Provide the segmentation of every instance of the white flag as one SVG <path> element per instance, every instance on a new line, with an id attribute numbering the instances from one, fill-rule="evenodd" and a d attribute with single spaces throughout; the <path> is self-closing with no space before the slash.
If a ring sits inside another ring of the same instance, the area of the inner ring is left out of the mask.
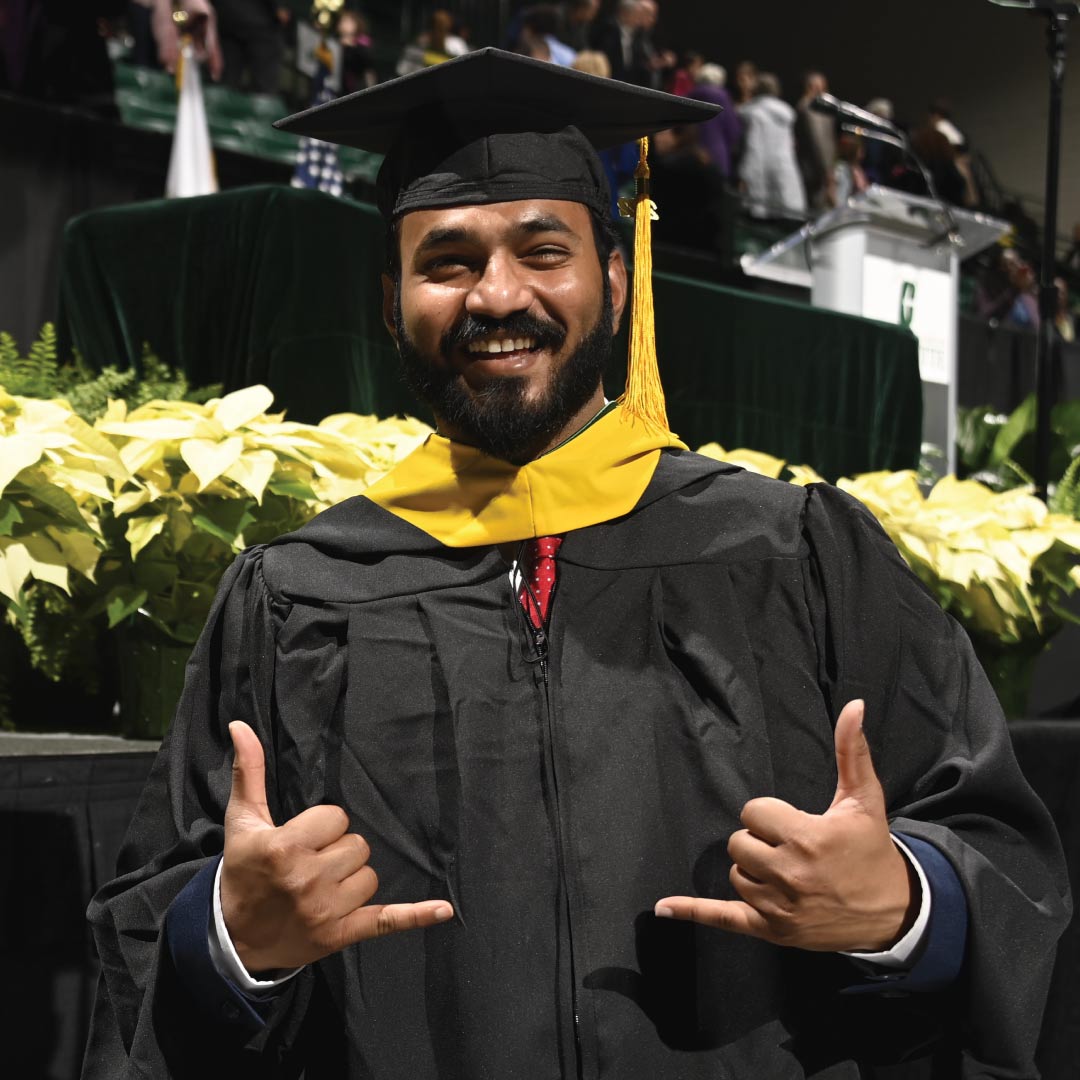
<path id="1" fill-rule="evenodd" d="M 200 72 L 192 44 L 188 41 L 183 44 L 179 59 L 179 95 L 176 125 L 169 166 L 165 192 L 167 197 L 180 197 L 210 194 L 218 191 L 216 171 L 201 86 Z"/>

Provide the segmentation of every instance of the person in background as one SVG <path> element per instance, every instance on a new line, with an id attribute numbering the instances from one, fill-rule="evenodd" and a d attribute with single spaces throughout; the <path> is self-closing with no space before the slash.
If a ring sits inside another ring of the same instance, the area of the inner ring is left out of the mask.
<path id="1" fill-rule="evenodd" d="M 642 50 L 648 72 L 648 81 L 643 84 L 653 89 L 661 89 L 675 69 L 678 57 L 671 50 L 658 48 L 654 42 L 653 35 L 659 16 L 659 9 L 656 0 L 639 0 L 640 37 Z"/>
<path id="2" fill-rule="evenodd" d="M 638 145 L 633 141 L 601 150 L 598 154 L 606 175 L 611 199 L 611 214 L 614 219 L 619 219 L 618 200 L 621 194 L 632 194 L 634 175 L 639 159 Z M 607 57 L 601 52 L 594 50 L 584 50 L 578 53 L 571 67 L 575 70 L 602 78 L 611 78 L 611 69 Z"/>
<path id="3" fill-rule="evenodd" d="M 232 88 L 267 94 L 276 93 L 280 87 L 283 52 L 282 26 L 288 19 L 289 11 L 271 0 L 215 0 L 218 19 L 218 28 L 224 62 L 223 81 Z"/>
<path id="4" fill-rule="evenodd" d="M 806 197 L 796 159 L 794 133 L 796 111 L 780 97 L 781 89 L 779 79 L 771 73 L 763 73 L 759 76 L 756 96 L 739 111 L 745 127 L 744 150 L 739 168 L 739 174 L 750 214 L 757 218 L 804 216 L 807 208 Z"/>
<path id="5" fill-rule="evenodd" d="M 420 34 L 415 42 L 405 47 L 396 67 L 396 74 L 400 76 L 418 71 L 451 58 L 463 55 L 470 50 L 465 40 L 455 32 L 455 21 L 450 12 L 439 8 L 432 13 L 427 30 Z"/>
<path id="6" fill-rule="evenodd" d="M 1066 273 L 1075 277 L 1080 284 L 1080 222 L 1074 224 L 1072 243 L 1062 261 L 1062 265 Z"/>
<path id="7" fill-rule="evenodd" d="M 704 55 L 696 51 L 688 51 L 683 53 L 682 62 L 672 75 L 668 91 L 677 96 L 690 96 L 691 91 L 698 82 L 698 74 L 705 61 Z"/>
<path id="8" fill-rule="evenodd" d="M 656 242 L 719 252 L 723 244 L 726 192 L 723 177 L 713 166 L 692 125 L 682 125 L 658 132 L 653 138 L 651 146 L 651 188 L 658 206 L 658 219 L 652 227 Z"/>
<path id="9" fill-rule="evenodd" d="M 946 202 L 959 207 L 975 207 L 979 200 L 967 154 L 957 154 L 957 148 L 935 127 L 928 124 L 913 132 L 910 139 L 911 148 L 925 166 L 932 179 L 938 196 Z M 917 195 L 930 195 L 926 182 L 920 170 L 909 163 L 900 163 L 890 186 Z"/>
<path id="10" fill-rule="evenodd" d="M 173 18 L 174 5 L 171 0 L 133 0 L 133 7 L 139 7 L 148 14 L 156 63 L 141 60 L 144 66 L 159 66 L 171 73 L 175 72 L 180 46 L 180 34 Z M 197 59 L 206 62 L 212 78 L 217 81 L 222 77 L 224 62 L 217 29 L 217 14 L 210 0 L 186 0 L 181 7 L 188 15 L 194 28 L 193 37 Z"/>
<path id="11" fill-rule="evenodd" d="M 534 4 L 523 11 L 518 38 L 511 51 L 566 67 L 572 66 L 577 53 L 573 48 L 561 41 L 558 35 L 561 25 L 562 12 L 558 5 L 551 3 Z"/>
<path id="12" fill-rule="evenodd" d="M 723 110 L 719 115 L 697 126 L 699 142 L 713 168 L 723 180 L 734 179 L 736 158 L 743 136 L 743 123 L 725 87 L 726 73 L 722 66 L 712 63 L 702 63 L 697 71 L 695 83 L 687 96 L 721 106 Z"/>
<path id="13" fill-rule="evenodd" d="M 594 38 L 594 47 L 607 57 L 611 71 L 611 77 L 619 81 L 645 86 L 651 85 L 652 71 L 645 53 L 642 35 L 643 13 L 640 0 L 617 0 L 614 14 L 599 27 Z"/>
<path id="14" fill-rule="evenodd" d="M 928 125 L 946 137 L 951 145 L 959 152 L 967 147 L 968 141 L 964 133 L 958 128 L 953 119 L 953 113 L 951 103 L 944 99 L 939 99 L 928 107 Z"/>
<path id="15" fill-rule="evenodd" d="M 577 52 L 589 49 L 595 21 L 600 11 L 600 0 L 567 0 L 562 5 L 562 19 L 558 36 L 561 41 Z"/>
<path id="16" fill-rule="evenodd" d="M 752 101 L 757 91 L 759 72 L 755 63 L 751 61 L 741 61 L 735 69 L 734 94 L 734 100 L 737 107 L 745 105 Z"/>
<path id="17" fill-rule="evenodd" d="M 1039 326 L 1039 313 L 1036 276 L 1032 265 L 1013 248 L 999 248 L 997 256 L 983 272 L 976 290 L 976 309 L 979 315 L 990 322 L 1027 329 L 1037 330 Z"/>
<path id="18" fill-rule="evenodd" d="M 825 75 L 818 71 L 811 71 L 805 77 L 803 94 L 798 103 L 795 132 L 797 157 L 809 208 L 813 213 L 820 213 L 838 203 L 834 181 L 834 167 L 837 157 L 837 138 L 834 117 L 813 109 L 813 102 L 821 95 L 828 92 L 828 82 Z"/>
<path id="19" fill-rule="evenodd" d="M 157 0 L 128 0 L 127 23 L 132 40 L 132 46 L 128 61 L 136 66 L 150 68 L 160 68 L 158 45 L 154 37 L 152 13 Z"/>
<path id="20" fill-rule="evenodd" d="M 869 182 L 862 164 L 865 152 L 863 141 L 855 135 L 843 134 L 838 141 L 837 159 L 833 172 L 833 186 L 835 194 L 836 205 L 843 205 L 851 197 L 867 190 Z"/>
<path id="21" fill-rule="evenodd" d="M 378 80 L 373 64 L 372 53 L 373 42 L 368 32 L 367 20 L 356 11 L 345 9 L 339 17 L 336 30 L 343 49 L 342 66 L 342 93 L 351 93 L 374 85 Z"/>
<path id="22" fill-rule="evenodd" d="M 1061 340 L 1068 344 L 1074 343 L 1077 338 L 1075 317 L 1071 310 L 1069 289 L 1066 280 L 1060 276 L 1055 279 L 1054 283 L 1057 293 L 1057 309 L 1055 314 L 1054 325 Z"/>
<path id="23" fill-rule="evenodd" d="M 864 146 L 864 158 L 862 164 L 869 183 L 887 185 L 891 182 L 893 173 L 902 157 L 902 152 L 897 148 L 879 140 L 870 138 L 866 140 Z M 893 122 L 895 118 L 894 106 L 891 100 L 878 96 L 866 104 L 866 110 L 889 122 Z"/>

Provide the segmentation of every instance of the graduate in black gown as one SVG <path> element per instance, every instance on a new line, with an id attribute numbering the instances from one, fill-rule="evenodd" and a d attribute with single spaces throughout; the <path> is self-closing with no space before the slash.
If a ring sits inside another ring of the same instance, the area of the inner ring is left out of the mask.
<path id="1" fill-rule="evenodd" d="M 628 304 L 627 269 L 608 226 L 609 194 L 595 149 L 712 115 L 714 108 L 487 49 L 292 117 L 288 129 L 386 154 L 378 191 L 391 242 L 384 308 L 409 380 L 435 411 L 440 430 L 382 481 L 290 535 L 244 553 L 226 576 L 189 668 L 185 691 L 120 856 L 119 875 L 89 909 L 103 970 L 83 1076 L 418 1080 L 682 1080 L 874 1076 L 878 1066 L 913 1059 L 916 1076 L 1029 1077 L 1057 937 L 1069 912 L 1065 871 L 1051 821 L 1018 772 L 1000 709 L 962 630 L 940 610 L 863 506 L 831 486 L 792 487 L 689 452 L 667 428 L 650 352 L 646 258 L 637 251 L 635 304 Z M 615 326 L 633 308 L 627 397 L 607 404 L 600 381 Z M 637 238 L 648 236 L 648 205 L 641 191 Z"/>

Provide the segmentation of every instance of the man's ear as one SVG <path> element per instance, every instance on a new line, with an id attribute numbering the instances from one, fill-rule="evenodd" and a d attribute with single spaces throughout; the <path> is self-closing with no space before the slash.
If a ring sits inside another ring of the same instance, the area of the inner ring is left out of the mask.
<path id="1" fill-rule="evenodd" d="M 396 344 L 398 344 L 398 337 L 395 316 L 395 303 L 397 283 L 388 273 L 382 273 L 381 280 L 383 293 L 382 308 L 382 315 L 384 323 L 388 332 Z"/>
<path id="2" fill-rule="evenodd" d="M 618 332 L 628 293 L 628 277 L 626 265 L 621 250 L 616 246 L 611 252 L 607 269 L 611 291 L 613 314 L 613 332 Z"/>

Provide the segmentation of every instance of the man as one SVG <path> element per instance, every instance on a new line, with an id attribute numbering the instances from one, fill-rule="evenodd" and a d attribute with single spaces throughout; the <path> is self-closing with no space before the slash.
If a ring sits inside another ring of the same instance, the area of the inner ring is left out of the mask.
<path id="1" fill-rule="evenodd" d="M 822 72 L 812 71 L 805 76 L 803 95 L 798 102 L 795 129 L 797 159 L 809 208 L 813 213 L 818 214 L 837 204 L 834 170 L 838 154 L 836 126 L 833 116 L 814 110 L 813 102 L 828 91 L 828 80 Z"/>
<path id="2" fill-rule="evenodd" d="M 666 49 L 659 49 L 654 42 L 653 36 L 659 17 L 659 9 L 656 0 L 639 0 L 640 45 L 649 73 L 649 79 L 643 84 L 658 90 L 667 83 L 677 64 L 677 57 L 673 51 Z"/>
<path id="3" fill-rule="evenodd" d="M 593 25 L 599 13 L 600 7 L 599 0 L 566 0 L 562 5 L 563 21 L 560 36 L 561 40 L 577 52 L 585 51 L 589 48 Z"/>
<path id="4" fill-rule="evenodd" d="M 651 86 L 654 74 L 649 55 L 646 51 L 643 25 L 648 16 L 641 0 L 618 0 L 613 15 L 597 28 L 594 41 L 595 48 L 606 55 L 610 64 L 613 79 L 642 86 Z"/>
<path id="5" fill-rule="evenodd" d="M 223 81 L 232 88 L 265 94 L 277 93 L 280 87 L 283 48 L 282 29 L 292 16 L 286 5 L 272 0 L 215 0 L 219 35 L 224 62 Z"/>
<path id="6" fill-rule="evenodd" d="M 288 129 L 388 153 L 378 184 L 389 237 L 384 313 L 412 386 L 432 405 L 441 431 L 384 480 L 293 534 L 242 556 L 226 578 L 190 666 L 183 699 L 129 835 L 118 877 L 91 905 L 103 971 L 85 1077 L 577 1078 L 852 1077 L 875 1063 L 920 1054 L 968 1075 L 1028 1075 L 1054 941 L 1064 917 L 1064 871 L 1049 820 L 1018 774 L 1000 714 L 963 634 L 914 580 L 867 513 L 833 488 L 784 486 L 687 452 L 665 426 L 649 360 L 645 296 L 636 297 L 626 402 L 606 405 L 600 375 L 627 301 L 627 270 L 607 224 L 608 193 L 594 148 L 711 115 L 710 107 L 487 50 L 291 118 Z"/>

